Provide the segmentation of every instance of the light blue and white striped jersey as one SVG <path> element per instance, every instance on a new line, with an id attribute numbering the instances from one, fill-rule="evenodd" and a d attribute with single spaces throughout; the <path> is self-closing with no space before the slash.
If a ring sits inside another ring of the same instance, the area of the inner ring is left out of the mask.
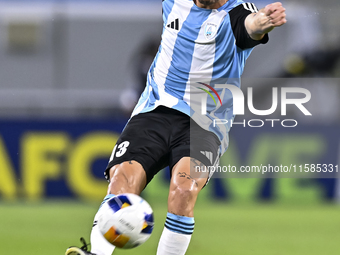
<path id="1" fill-rule="evenodd" d="M 245 17 L 251 13 L 257 11 L 255 5 L 238 0 L 230 0 L 218 9 L 205 9 L 197 7 L 192 0 L 163 0 L 163 29 L 161 45 L 148 73 L 147 85 L 131 116 L 141 113 L 150 111 L 161 105 L 180 111 L 188 115 L 203 128 L 214 132 L 221 141 L 220 154 L 224 153 L 228 146 L 228 134 L 230 127 L 230 122 L 224 125 L 213 125 L 213 119 L 233 119 L 232 107 L 233 103 L 231 91 L 224 89 L 214 89 L 216 84 L 231 84 L 240 87 L 240 77 L 243 71 L 245 63 L 254 46 L 260 43 L 251 39 L 245 31 L 244 24 Z M 201 114 L 202 102 L 206 102 L 206 114 Z M 251 41 L 246 43 L 243 41 Z"/>

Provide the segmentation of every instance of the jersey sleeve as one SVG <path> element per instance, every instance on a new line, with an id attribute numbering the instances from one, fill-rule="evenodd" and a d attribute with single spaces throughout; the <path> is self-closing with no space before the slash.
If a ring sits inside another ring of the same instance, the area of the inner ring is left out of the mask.
<path id="1" fill-rule="evenodd" d="M 260 40 L 253 40 L 249 35 L 246 29 L 245 24 L 245 20 L 246 18 L 249 14 L 258 12 L 258 10 L 254 3 L 244 3 L 237 6 L 230 11 L 229 12 L 230 19 L 231 25 L 234 35 L 236 39 L 236 44 L 239 48 L 244 49 L 250 48 L 254 47 L 259 44 L 263 44 L 267 43 L 269 39 L 268 34 L 267 34 Z"/>

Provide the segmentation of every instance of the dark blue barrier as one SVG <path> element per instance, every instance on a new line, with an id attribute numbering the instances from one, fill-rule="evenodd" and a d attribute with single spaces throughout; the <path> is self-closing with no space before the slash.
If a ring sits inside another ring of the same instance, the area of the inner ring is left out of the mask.
<path id="1" fill-rule="evenodd" d="M 117 119 L 112 121 L 101 121 L 97 120 L 93 121 L 48 121 L 0 121 L 0 195 L 9 199 L 21 197 L 32 199 L 38 199 L 44 197 L 53 197 L 88 196 L 83 191 L 79 191 L 76 182 L 77 177 L 81 182 L 83 173 L 88 182 L 93 182 L 94 187 L 101 187 L 101 190 L 106 189 L 107 184 L 104 182 L 103 173 L 112 149 L 118 136 L 127 121 Z M 77 169 L 85 166 L 86 169 Z M 101 186 L 97 183 L 103 183 Z M 81 158 L 83 153 L 84 159 Z"/>
<path id="2" fill-rule="evenodd" d="M 86 121 L 82 120 L 68 121 L 43 120 L 39 121 L 13 120 L 0 120 L 0 197 L 6 200 L 22 198 L 30 200 L 49 198 L 78 197 L 88 199 L 101 199 L 107 188 L 107 183 L 103 177 L 103 173 L 117 138 L 126 123 L 125 119 L 117 119 L 113 120 L 96 120 Z M 260 162 L 274 164 L 313 164 L 324 163 L 338 165 L 339 161 L 340 130 L 338 126 L 298 126 L 294 128 L 270 127 L 252 128 L 235 127 L 231 131 L 230 147 L 221 161 L 222 164 L 243 165 L 251 165 Z M 237 192 L 242 192 L 248 188 L 247 180 L 238 180 L 236 185 L 227 179 L 213 179 L 208 186 L 214 197 L 222 199 L 233 198 Z M 332 179 L 322 179 L 296 180 L 300 188 L 311 187 L 316 190 L 314 194 L 329 200 L 335 199 L 335 178 Z M 281 196 L 280 190 L 282 185 L 276 185 L 281 180 L 273 179 L 261 179 L 254 190 L 247 192 L 255 197 L 268 200 L 274 199 Z"/>

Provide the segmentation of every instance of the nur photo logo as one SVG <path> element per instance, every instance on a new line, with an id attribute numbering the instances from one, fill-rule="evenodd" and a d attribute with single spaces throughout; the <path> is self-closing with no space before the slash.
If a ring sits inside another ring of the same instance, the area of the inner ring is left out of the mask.
<path id="1" fill-rule="evenodd" d="M 268 116 L 276 112 L 279 107 L 279 97 L 280 99 L 280 116 L 287 116 L 287 106 L 290 105 L 294 106 L 306 116 L 312 116 L 311 112 L 305 107 L 305 104 L 310 101 L 311 97 L 310 91 L 304 88 L 294 87 L 280 87 L 280 97 L 278 92 L 279 88 L 275 87 L 272 88 L 272 103 L 270 108 L 262 110 L 254 108 L 253 87 L 247 87 L 247 105 L 243 91 L 237 86 L 229 84 L 217 84 L 213 87 L 205 83 L 200 83 L 198 84 L 205 86 L 197 88 L 208 94 L 215 104 L 216 108 L 223 106 L 224 98 L 227 94 L 225 90 L 229 90 L 232 96 L 233 104 L 232 110 L 233 116 L 238 115 L 245 115 L 245 106 L 246 104 L 250 113 L 257 116 Z M 234 122 L 233 119 L 218 119 L 214 118 L 213 123 L 214 127 L 220 124 L 228 124 L 233 125 L 240 124 L 244 126 L 255 127 L 263 127 L 266 122 L 270 123 L 273 128 L 276 122 L 280 122 L 283 127 L 295 127 L 299 123 L 294 119 L 257 119 L 251 119 L 247 121 L 245 119 L 241 122 Z M 207 96 L 203 94 L 201 96 L 201 114 L 204 115 L 211 114 L 207 112 Z M 291 98 L 293 95 L 298 95 L 299 98 Z M 218 94 L 217 90 L 222 92 Z M 223 93 L 224 97 L 221 96 Z"/>

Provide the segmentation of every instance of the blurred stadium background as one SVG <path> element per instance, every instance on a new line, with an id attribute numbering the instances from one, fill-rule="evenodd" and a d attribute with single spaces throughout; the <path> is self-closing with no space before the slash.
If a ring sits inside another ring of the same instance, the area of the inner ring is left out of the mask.
<path id="1" fill-rule="evenodd" d="M 145 74 L 157 49 L 162 28 L 160 0 L 137 1 L 93 0 L 0 0 L 0 254 L 51 254 L 62 254 L 69 245 L 77 245 L 80 235 L 88 238 L 93 216 L 106 191 L 107 185 L 102 174 L 114 144 L 127 119 L 145 83 Z M 311 92 L 312 100 L 305 106 L 313 113 L 311 117 L 302 116 L 297 109 L 289 108 L 285 119 L 297 119 L 299 123 L 296 128 L 271 127 L 253 128 L 236 126 L 232 129 L 230 149 L 222 160 L 222 164 L 243 165 L 269 164 L 278 165 L 323 163 L 340 165 L 340 31 L 339 2 L 310 0 L 302 1 L 282 0 L 287 10 L 287 25 L 271 32 L 269 44 L 256 48 L 247 63 L 244 74 L 243 89 L 251 85 L 254 89 L 254 105 L 259 109 L 268 109 L 271 104 L 271 87 L 305 87 Z M 196 229 L 188 254 L 275 255 L 334 255 L 339 253 L 340 223 L 339 210 L 340 190 L 338 175 L 328 179 L 313 178 L 307 179 L 281 178 L 242 179 L 214 178 L 203 191 L 196 210 Z M 147 243 L 133 251 L 117 251 L 117 254 L 154 254 L 165 217 L 169 173 L 163 170 L 142 194 L 154 208 L 156 223 L 155 232 Z M 271 1 L 255 0 L 258 7 L 263 7 Z M 273 117 L 282 119 L 278 110 Z M 255 118 L 248 113 L 244 119 Z"/>

